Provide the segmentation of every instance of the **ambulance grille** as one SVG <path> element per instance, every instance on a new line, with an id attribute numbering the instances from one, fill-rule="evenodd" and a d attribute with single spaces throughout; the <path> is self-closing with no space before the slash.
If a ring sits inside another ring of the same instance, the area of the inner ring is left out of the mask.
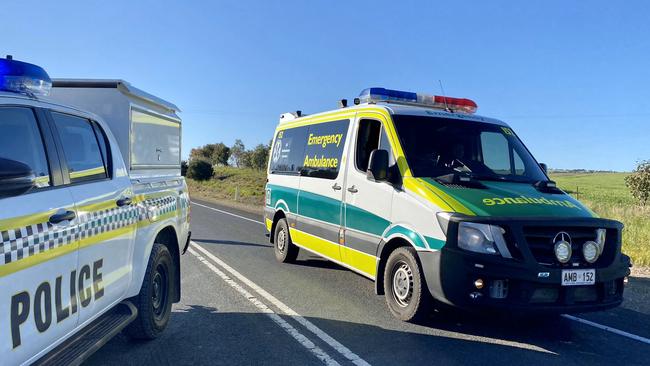
<path id="1" fill-rule="evenodd" d="M 612 262 L 615 256 L 618 233 L 616 229 L 608 229 L 603 252 L 594 264 L 590 264 L 584 260 L 582 252 L 582 245 L 587 241 L 596 239 L 595 227 L 545 227 L 530 226 L 524 228 L 524 236 L 531 253 L 539 264 L 550 267 L 566 267 L 579 268 L 583 267 L 596 268 L 608 267 Z M 572 256 L 570 261 L 566 264 L 562 264 L 556 259 L 554 251 L 554 238 L 560 232 L 565 232 L 569 234 L 571 238 L 572 248 Z M 575 262 L 579 266 L 574 266 Z"/>

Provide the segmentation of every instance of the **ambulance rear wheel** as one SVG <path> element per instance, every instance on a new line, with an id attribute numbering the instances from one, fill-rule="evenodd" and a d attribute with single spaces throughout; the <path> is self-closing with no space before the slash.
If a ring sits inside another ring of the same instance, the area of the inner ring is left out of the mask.
<path id="1" fill-rule="evenodd" d="M 387 304 L 390 311 L 395 317 L 403 321 L 413 322 L 421 320 L 430 311 L 431 297 L 425 284 L 422 271 L 417 259 L 415 251 L 412 247 L 399 247 L 392 252 L 389 257 L 386 264 L 384 274 L 384 291 Z"/>
<path id="2" fill-rule="evenodd" d="M 125 332 L 130 338 L 147 340 L 154 339 L 158 337 L 166 327 L 170 318 L 172 301 L 171 297 L 172 291 L 173 262 L 171 254 L 165 245 L 154 243 L 140 292 L 136 297 L 130 299 L 136 307 L 138 311 L 137 318 L 125 328 Z"/>
<path id="3" fill-rule="evenodd" d="M 276 260 L 281 263 L 290 263 L 295 261 L 298 255 L 299 248 L 293 244 L 290 236 L 289 229 L 286 219 L 285 218 L 279 220 L 276 226 L 274 242 L 274 249 Z"/>

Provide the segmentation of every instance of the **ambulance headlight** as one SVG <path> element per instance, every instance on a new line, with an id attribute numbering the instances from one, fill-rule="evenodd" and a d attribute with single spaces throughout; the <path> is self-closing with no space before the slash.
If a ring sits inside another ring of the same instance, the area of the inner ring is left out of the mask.
<path id="1" fill-rule="evenodd" d="M 583 256 L 586 261 L 591 264 L 595 262 L 598 258 L 600 253 L 598 244 L 596 242 L 592 241 L 588 241 L 583 244 L 582 250 L 583 252 Z"/>
<path id="2" fill-rule="evenodd" d="M 497 248 L 505 244 L 505 240 L 503 236 L 504 232 L 502 228 L 494 225 L 482 224 L 467 222 L 460 222 L 458 229 L 458 244 L 459 248 L 470 251 L 479 253 L 495 255 L 501 254 Z"/>
<path id="3" fill-rule="evenodd" d="M 554 248 L 555 256 L 559 262 L 564 264 L 568 262 L 571 258 L 572 254 L 572 249 L 570 243 L 564 240 L 559 240 L 561 241 L 556 242 Z"/>
<path id="4" fill-rule="evenodd" d="M 0 58 L 0 91 L 5 91 L 30 95 L 34 95 L 45 96 L 49 94 L 52 84 L 51 79 L 44 69 L 36 65 L 14 60 L 9 57 L 5 59 Z"/>

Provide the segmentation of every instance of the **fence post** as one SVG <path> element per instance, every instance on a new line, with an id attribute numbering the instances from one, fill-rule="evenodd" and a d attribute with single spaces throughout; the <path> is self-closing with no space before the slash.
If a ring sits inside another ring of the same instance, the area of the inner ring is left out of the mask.
<path id="1" fill-rule="evenodd" d="M 235 201 L 238 201 L 239 197 L 239 188 L 240 187 L 236 186 L 235 195 Z"/>

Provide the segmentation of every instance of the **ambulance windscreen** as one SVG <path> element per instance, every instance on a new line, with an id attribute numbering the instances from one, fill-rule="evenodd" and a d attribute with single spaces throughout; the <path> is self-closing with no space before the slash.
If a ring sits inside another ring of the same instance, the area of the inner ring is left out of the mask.
<path id="1" fill-rule="evenodd" d="M 438 177 L 450 174 L 465 174 L 479 180 L 509 181 L 514 182 L 531 183 L 548 180 L 538 164 L 515 134 L 509 127 L 486 123 L 453 119 L 422 116 L 394 115 L 393 120 L 408 164 L 414 177 Z"/>

